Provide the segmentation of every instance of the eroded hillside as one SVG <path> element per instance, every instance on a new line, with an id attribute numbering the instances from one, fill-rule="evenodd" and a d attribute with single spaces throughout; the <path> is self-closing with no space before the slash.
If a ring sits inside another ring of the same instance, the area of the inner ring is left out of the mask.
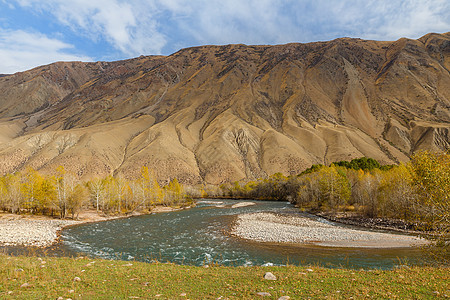
<path id="1" fill-rule="evenodd" d="M 16 74 L 0 77 L 0 173 L 15 172 L 29 166 L 49 173 L 59 165 L 83 178 L 122 173 L 129 178 L 138 175 L 141 166 L 146 165 L 155 170 L 161 182 L 177 177 L 182 182 L 192 184 L 204 181 L 216 184 L 238 179 L 263 177 L 274 173 L 295 174 L 315 164 L 368 156 L 387 164 L 406 160 L 416 150 L 449 150 L 450 108 L 450 33 L 442 34 L 429 34 L 417 40 L 401 39 L 392 43 L 343 38 L 328 42 L 271 46 L 248 46 L 244 45 L 206 46 L 184 49 L 170 56 L 143 56 L 126 61 L 89 63 L 57 63 Z"/>

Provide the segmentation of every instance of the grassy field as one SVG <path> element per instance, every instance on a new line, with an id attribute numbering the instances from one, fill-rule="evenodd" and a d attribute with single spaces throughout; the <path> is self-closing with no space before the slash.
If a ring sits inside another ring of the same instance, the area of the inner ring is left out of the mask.
<path id="1" fill-rule="evenodd" d="M 366 270 L 329 269 L 314 267 L 289 266 L 285 267 L 234 267 L 212 266 L 208 268 L 157 263 L 153 264 L 134 262 L 102 260 L 85 258 L 19 257 L 0 255 L 0 299 L 59 299 L 127 299 L 277 299 L 282 296 L 288 296 L 292 299 L 322 298 L 335 299 L 364 299 L 368 298 L 383 299 L 404 298 L 411 299 L 433 299 L 439 297 L 445 298 L 450 296 L 450 268 L 415 267 L 404 267 L 390 271 Z M 276 282 L 263 279 L 265 272 L 272 272 L 277 278 Z M 266 296 L 258 295 L 262 292 L 271 294 Z"/>

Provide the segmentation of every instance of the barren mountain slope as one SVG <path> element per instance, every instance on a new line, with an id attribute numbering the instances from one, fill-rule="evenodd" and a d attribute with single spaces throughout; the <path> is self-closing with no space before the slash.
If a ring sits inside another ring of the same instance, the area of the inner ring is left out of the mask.
<path id="1" fill-rule="evenodd" d="M 0 77 L 0 173 L 13 172 L 30 166 L 49 172 L 61 164 L 82 178 L 122 173 L 130 177 L 138 176 L 142 164 L 153 168 L 162 182 L 177 177 L 181 182 L 193 184 L 199 182 L 218 183 L 246 178 L 258 178 L 278 172 L 296 174 L 313 164 L 367 156 L 385 163 L 405 161 L 412 152 L 423 149 L 449 150 L 450 106 L 450 33 L 442 34 L 429 34 L 417 40 L 401 39 L 392 43 L 343 38 L 328 42 L 271 46 L 248 46 L 244 45 L 206 46 L 184 49 L 170 56 L 153 56 L 108 63 L 57 63 L 21 73 Z"/>

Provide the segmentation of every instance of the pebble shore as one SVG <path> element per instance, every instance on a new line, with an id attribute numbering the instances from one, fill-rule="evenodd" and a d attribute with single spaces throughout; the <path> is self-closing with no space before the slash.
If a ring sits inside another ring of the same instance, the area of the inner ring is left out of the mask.
<path id="1" fill-rule="evenodd" d="M 122 215 L 114 216 L 101 216 L 94 210 L 87 210 L 80 212 L 78 221 L 72 220 L 65 220 L 53 219 L 49 217 L 39 216 L 9 214 L 11 213 L 0 214 L 0 246 L 26 246 L 47 247 L 58 241 L 58 232 L 66 226 L 85 223 L 106 221 L 116 219 L 141 215 L 137 212 L 127 216 Z M 160 213 L 176 211 L 177 209 L 169 207 L 157 206 L 152 211 L 152 213 Z"/>
<path id="2" fill-rule="evenodd" d="M 300 215 L 285 215 L 269 213 L 240 214 L 231 230 L 231 234 L 245 239 L 262 242 L 300 244 L 313 244 L 323 246 L 342 247 L 389 248 L 419 246 L 427 243 L 426 240 L 413 236 L 352 229 L 335 225 L 327 222 L 322 222 Z"/>
<path id="3" fill-rule="evenodd" d="M 57 233 L 64 227 L 70 225 L 77 224 L 80 222 L 67 220 L 33 220 L 25 218 L 18 218 L 13 217 L 9 218 L 4 218 L 0 219 L 0 246 L 28 246 L 45 247 L 50 245 L 57 241 L 58 236 Z"/>

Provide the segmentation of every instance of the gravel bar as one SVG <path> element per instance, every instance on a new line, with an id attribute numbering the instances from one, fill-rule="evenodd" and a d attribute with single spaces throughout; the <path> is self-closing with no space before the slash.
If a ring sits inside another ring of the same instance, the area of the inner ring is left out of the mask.
<path id="1" fill-rule="evenodd" d="M 353 229 L 315 220 L 301 215 L 285 215 L 270 213 L 253 213 L 239 215 L 231 230 L 231 234 L 245 239 L 262 242 L 298 244 L 313 244 L 322 246 L 341 247 L 385 248 L 394 248 L 418 246 L 428 243 L 427 240 L 414 236 L 395 234 Z"/>
<path id="2" fill-rule="evenodd" d="M 80 222 L 65 220 L 32 220 L 24 218 L 13 218 L 9 219 L 0 219 L 0 246 L 30 246 L 45 247 L 50 245 L 57 241 L 58 236 L 57 232 L 64 227 L 70 225 L 77 224 Z"/>

